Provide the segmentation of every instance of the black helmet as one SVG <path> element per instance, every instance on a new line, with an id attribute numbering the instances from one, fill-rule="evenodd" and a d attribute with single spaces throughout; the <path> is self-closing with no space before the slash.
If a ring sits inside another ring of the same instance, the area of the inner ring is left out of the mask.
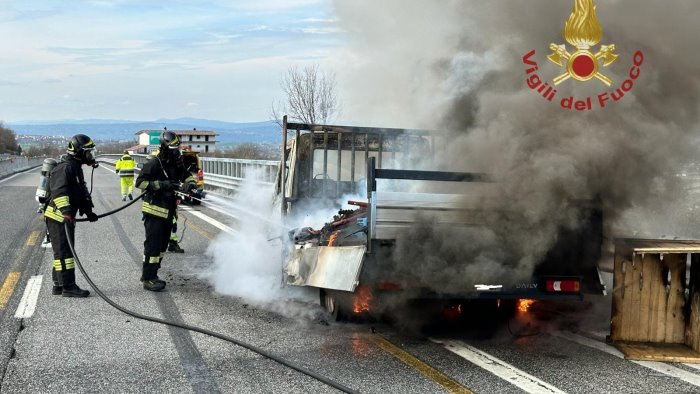
<path id="1" fill-rule="evenodd" d="M 164 131 L 160 137 L 160 146 L 161 150 L 174 149 L 179 149 L 181 144 L 181 139 L 174 132 L 170 131 Z"/>
<path id="2" fill-rule="evenodd" d="M 77 134 L 72 137 L 68 145 L 67 153 L 72 156 L 82 161 L 86 164 L 90 164 L 94 163 L 94 157 L 91 152 L 95 149 L 95 145 L 93 141 L 87 136 L 83 134 Z"/>
<path id="3" fill-rule="evenodd" d="M 67 153 L 74 156 L 78 154 L 85 149 L 94 149 L 95 147 L 94 142 L 87 136 L 83 134 L 75 134 L 71 139 L 68 145 Z"/>

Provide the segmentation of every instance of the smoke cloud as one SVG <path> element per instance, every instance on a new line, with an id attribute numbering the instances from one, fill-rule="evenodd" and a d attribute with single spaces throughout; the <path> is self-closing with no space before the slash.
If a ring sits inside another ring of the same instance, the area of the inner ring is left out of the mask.
<path id="1" fill-rule="evenodd" d="M 499 211 L 516 213 L 497 217 L 481 230 L 430 233 L 429 217 L 397 244 L 396 256 L 404 271 L 429 278 L 437 287 L 479 272 L 484 280 L 499 280 L 506 271 L 518 279 L 527 277 L 564 230 L 578 230 L 586 220 L 580 201 L 600 198 L 608 237 L 631 236 L 692 238 L 700 236 L 699 228 L 693 225 L 693 206 L 676 175 L 695 155 L 700 89 L 700 54 L 694 46 L 700 9 L 690 0 L 667 3 L 650 0 L 597 0 L 597 15 L 604 32 L 600 44 L 616 44 L 617 61 L 600 70 L 615 82 L 610 88 L 594 79 L 584 84 L 571 80 L 558 84 L 556 97 L 551 103 L 528 86 L 524 55 L 534 49 L 540 79 L 549 82 L 565 70 L 548 61 L 549 43 L 566 44 L 561 31 L 572 10 L 573 1 L 500 1 L 434 0 L 420 1 L 334 1 L 341 25 L 348 33 L 352 47 L 337 59 L 345 117 L 355 123 L 439 130 L 449 134 L 452 141 L 441 148 L 434 167 L 490 173 L 497 179 L 496 192 L 481 199 Z M 627 78 L 637 49 L 644 55 L 641 73 L 631 90 L 618 102 L 607 101 L 606 107 L 583 111 L 562 109 L 558 101 L 566 97 L 597 100 L 599 93 L 612 92 Z M 456 269 L 454 261 L 471 262 Z"/>

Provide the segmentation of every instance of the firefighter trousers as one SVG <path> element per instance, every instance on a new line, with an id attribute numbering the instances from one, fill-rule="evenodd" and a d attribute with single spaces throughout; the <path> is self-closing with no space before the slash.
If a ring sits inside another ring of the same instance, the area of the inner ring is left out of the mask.
<path id="1" fill-rule="evenodd" d="M 162 260 L 168 246 L 173 220 L 172 211 L 168 218 L 160 218 L 149 215 L 143 215 L 143 219 L 146 237 L 144 243 L 143 280 L 151 280 L 157 278 L 157 272 L 161 265 Z"/>
<path id="2" fill-rule="evenodd" d="M 54 280 L 54 285 L 61 286 L 70 286 L 75 284 L 75 262 L 69 246 L 64 224 L 54 220 L 48 219 L 47 225 L 54 256 L 53 263 L 52 276 Z M 75 231 L 75 224 L 68 224 L 71 244 L 75 245 L 74 239 Z"/>
<path id="3" fill-rule="evenodd" d="M 126 197 L 128 193 L 129 194 L 132 194 L 134 181 L 134 177 L 132 176 L 122 176 L 124 177 L 120 177 L 120 179 L 121 193 L 122 197 Z"/>

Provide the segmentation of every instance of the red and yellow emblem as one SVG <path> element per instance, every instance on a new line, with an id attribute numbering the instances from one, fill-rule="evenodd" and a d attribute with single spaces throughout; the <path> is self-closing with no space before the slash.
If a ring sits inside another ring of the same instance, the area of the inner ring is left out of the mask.
<path id="1" fill-rule="evenodd" d="M 565 24 L 563 32 L 564 39 L 577 50 L 570 54 L 563 43 L 559 45 L 552 43 L 549 47 L 553 52 L 548 56 L 548 60 L 561 67 L 566 67 L 565 73 L 553 79 L 553 84 L 557 85 L 570 78 L 583 82 L 596 78 L 609 87 L 614 81 L 600 72 L 600 67 L 606 67 L 615 61 L 619 55 L 613 53 L 615 49 L 615 44 L 601 45 L 599 51 L 595 53 L 590 50 L 601 41 L 603 34 L 602 28 L 597 18 L 595 6 L 593 0 L 575 0 L 572 12 Z M 562 60 L 566 61 L 565 65 Z"/>

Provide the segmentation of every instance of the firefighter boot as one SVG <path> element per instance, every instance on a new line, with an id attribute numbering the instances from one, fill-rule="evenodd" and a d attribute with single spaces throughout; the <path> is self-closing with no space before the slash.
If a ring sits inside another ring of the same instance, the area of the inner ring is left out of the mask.
<path id="1" fill-rule="evenodd" d="M 157 278 L 157 268 L 156 264 L 144 263 L 143 266 L 143 271 L 141 279 L 143 283 L 143 288 L 150 291 L 160 291 L 164 289 L 167 283 Z"/>
<path id="2" fill-rule="evenodd" d="M 79 288 L 75 283 L 75 269 L 66 269 L 61 272 L 63 285 L 62 292 L 62 297 L 77 297 L 81 298 L 88 297 L 90 293 L 89 291 Z"/>
<path id="3" fill-rule="evenodd" d="M 178 242 L 174 240 L 170 240 L 169 242 L 168 249 L 166 249 L 170 252 L 179 253 L 184 253 L 184 250 L 179 246 Z"/>
<path id="4" fill-rule="evenodd" d="M 129 200 L 133 200 L 132 194 L 130 192 L 128 195 Z"/>
<path id="5" fill-rule="evenodd" d="M 52 268 L 52 277 L 53 285 L 52 294 L 55 295 L 61 295 L 63 287 L 62 286 L 62 280 L 61 275 L 54 269 L 56 268 Z"/>

